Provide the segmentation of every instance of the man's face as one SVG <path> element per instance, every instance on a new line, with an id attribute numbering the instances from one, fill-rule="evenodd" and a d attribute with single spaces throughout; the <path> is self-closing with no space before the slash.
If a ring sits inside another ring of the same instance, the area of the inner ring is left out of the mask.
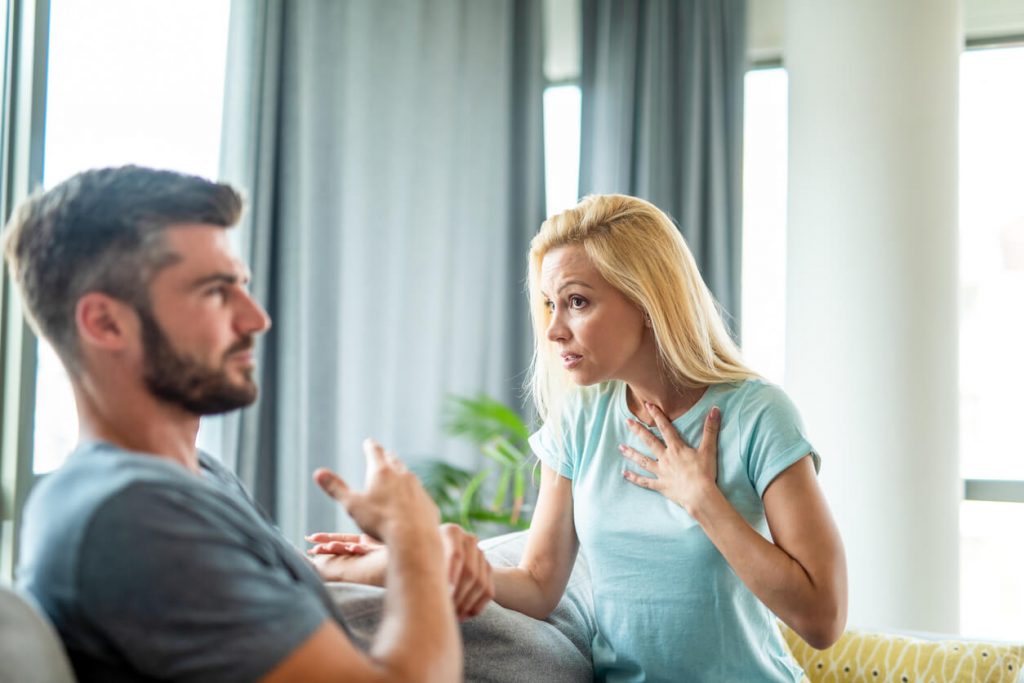
<path id="1" fill-rule="evenodd" d="M 149 291 L 150 308 L 139 311 L 144 358 L 144 380 L 151 393 L 163 401 L 178 405 L 197 415 L 217 414 L 248 405 L 255 401 L 258 391 L 253 375 L 255 367 L 253 348 L 255 337 L 269 328 L 270 321 L 266 313 L 247 291 L 249 277 L 245 266 L 234 256 L 225 228 L 205 225 L 183 225 L 166 229 L 165 236 L 167 247 L 179 257 L 176 261 L 160 270 L 152 280 Z"/>

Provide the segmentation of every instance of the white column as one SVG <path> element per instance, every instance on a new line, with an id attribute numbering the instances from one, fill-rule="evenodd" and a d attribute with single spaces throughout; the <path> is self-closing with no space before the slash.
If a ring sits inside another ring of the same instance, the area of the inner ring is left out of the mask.
<path id="1" fill-rule="evenodd" d="M 957 120 L 958 74 L 962 37 L 960 4 L 955 0 L 787 0 L 785 15 L 785 65 L 789 72 L 789 211 L 787 265 L 786 386 L 803 413 L 811 437 L 823 457 L 821 480 L 845 540 L 850 574 L 850 625 L 954 632 L 958 630 L 958 542 L 957 239 Z"/>

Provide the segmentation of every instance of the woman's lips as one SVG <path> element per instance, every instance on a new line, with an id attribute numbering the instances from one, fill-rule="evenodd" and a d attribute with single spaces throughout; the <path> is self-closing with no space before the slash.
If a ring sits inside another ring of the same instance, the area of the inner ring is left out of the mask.
<path id="1" fill-rule="evenodd" d="M 570 353 L 563 353 L 561 356 L 563 363 L 563 367 L 567 369 L 572 369 L 581 362 L 583 358 L 581 355 Z"/>

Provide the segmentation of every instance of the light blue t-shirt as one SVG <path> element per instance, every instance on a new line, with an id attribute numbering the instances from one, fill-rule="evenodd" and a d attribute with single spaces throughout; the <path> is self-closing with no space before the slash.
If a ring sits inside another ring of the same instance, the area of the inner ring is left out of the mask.
<path id="1" fill-rule="evenodd" d="M 803 674 L 798 664 L 787 654 L 773 616 L 735 574 L 701 528 L 683 509 L 655 491 L 639 487 L 622 478 L 624 466 L 651 477 L 618 452 L 620 442 L 649 455 L 647 447 L 627 428 L 626 418 L 634 417 L 627 406 L 625 383 L 609 382 L 576 390 L 563 407 L 560 431 L 547 424 L 529 439 L 532 449 L 545 464 L 572 481 L 576 530 L 591 570 L 598 632 L 593 645 L 596 678 L 609 681 L 799 681 Z M 721 409 L 717 484 L 729 501 L 757 532 L 770 539 L 761 496 L 776 476 L 809 453 L 817 469 L 820 461 L 806 437 L 796 408 L 780 388 L 761 380 L 710 386 L 695 406 L 673 422 L 686 442 L 695 448 L 700 444 L 705 416 L 715 404 Z"/>

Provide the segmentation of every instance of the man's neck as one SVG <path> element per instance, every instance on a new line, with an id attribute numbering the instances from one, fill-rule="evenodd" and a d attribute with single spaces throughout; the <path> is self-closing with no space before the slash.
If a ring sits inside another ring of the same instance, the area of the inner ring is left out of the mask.
<path id="1" fill-rule="evenodd" d="M 106 442 L 126 450 L 161 457 L 178 463 L 193 473 L 199 473 L 198 456 L 195 445 L 200 418 L 180 408 L 160 401 L 147 393 L 143 396 L 124 394 L 111 396 L 102 392 L 90 392 L 87 387 L 75 386 L 75 392 L 79 418 L 79 442 L 95 440 Z"/>

